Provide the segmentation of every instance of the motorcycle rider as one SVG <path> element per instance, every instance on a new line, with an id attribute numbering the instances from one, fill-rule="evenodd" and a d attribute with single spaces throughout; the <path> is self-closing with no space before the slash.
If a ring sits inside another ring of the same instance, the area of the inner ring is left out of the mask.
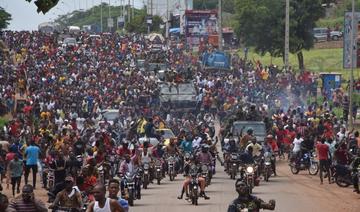
<path id="1" fill-rule="evenodd" d="M 201 173 L 201 168 L 198 163 L 199 161 L 194 158 L 190 158 L 190 161 L 184 164 L 184 173 L 185 179 L 183 183 L 182 190 L 180 196 L 176 197 L 179 199 L 183 199 L 183 195 L 186 191 L 186 198 L 188 198 L 188 185 L 190 184 L 191 180 L 191 178 L 189 174 L 190 168 L 192 164 L 195 164 L 197 167 L 198 168 L 197 173 Z M 205 200 L 211 199 L 205 194 L 206 180 L 201 176 L 199 176 L 198 179 L 199 184 L 200 188 L 200 196 L 204 197 Z"/>
<path id="2" fill-rule="evenodd" d="M 181 142 L 180 147 L 183 151 L 185 153 L 190 153 L 190 155 L 193 151 L 192 141 L 192 137 L 189 133 L 189 135 L 187 135 L 185 139 Z"/>
<path id="3" fill-rule="evenodd" d="M 359 186 L 359 178 L 358 174 L 359 174 L 358 170 L 360 167 L 360 149 L 357 150 L 357 155 L 356 157 L 351 164 L 351 166 L 353 173 L 353 179 L 352 179 L 354 187 L 354 192 L 359 193 L 360 193 Z"/>
<path id="4" fill-rule="evenodd" d="M 197 161 L 201 164 L 206 164 L 210 165 L 212 162 L 212 156 L 210 152 L 209 151 L 209 146 L 205 144 L 204 143 L 201 147 L 201 151 L 197 153 L 196 158 Z"/>
<path id="5" fill-rule="evenodd" d="M 249 146 L 246 151 L 242 152 L 240 155 L 240 159 L 243 164 L 252 164 L 254 163 L 253 152 L 252 154 L 253 150 L 253 147 L 251 146 Z"/>
<path id="6" fill-rule="evenodd" d="M 224 144 L 224 151 L 227 153 L 224 153 L 225 167 L 225 171 L 227 171 L 229 166 L 230 160 L 230 155 L 233 153 L 237 153 L 239 151 L 239 147 L 238 146 L 233 138 L 231 138 L 228 142 Z"/>
<path id="7" fill-rule="evenodd" d="M 257 140 L 256 137 L 252 137 L 251 139 L 251 143 L 246 146 L 246 150 L 250 147 L 252 147 L 253 151 L 252 150 L 253 157 L 259 157 L 261 153 L 262 147 L 258 142 L 257 144 Z"/>
<path id="8" fill-rule="evenodd" d="M 66 172 L 68 167 L 67 161 L 65 160 L 63 154 L 62 156 L 60 152 L 55 152 L 55 159 L 49 164 L 50 168 L 54 170 L 54 186 L 53 190 L 48 193 L 51 201 L 51 197 L 53 196 L 55 197 L 60 191 L 64 189 L 65 185 L 63 180 L 64 180 L 66 176 Z"/>
<path id="9" fill-rule="evenodd" d="M 241 149 L 245 149 L 249 142 L 250 141 L 251 141 L 254 136 L 253 135 L 253 130 L 254 129 L 250 128 L 247 130 L 247 134 L 243 136 L 242 137 L 240 141 L 240 147 Z M 244 128 L 244 126 L 241 130 L 241 133 L 242 131 Z"/>
<path id="10" fill-rule="evenodd" d="M 142 150 L 140 160 L 142 165 L 146 164 L 145 163 L 149 164 L 150 181 L 151 182 L 152 182 L 153 176 L 152 165 L 151 167 L 152 159 L 151 152 L 149 152 L 147 143 L 144 142 L 144 148 Z"/>
<path id="11" fill-rule="evenodd" d="M 129 172 L 131 173 L 135 171 L 136 170 L 136 166 L 135 161 L 137 156 L 135 155 L 131 157 L 127 154 L 126 156 L 125 154 L 125 160 L 121 163 L 119 173 L 120 171 L 120 176 L 125 176 L 126 173 Z M 121 183 L 121 195 L 124 196 L 125 196 L 125 189 L 124 191 L 125 185 L 125 180 L 126 179 L 122 178 Z M 139 189 L 138 191 L 140 191 L 140 189 L 141 188 L 136 188 Z"/>
<path id="12" fill-rule="evenodd" d="M 228 208 L 227 212 L 234 212 L 243 211 L 244 208 L 247 211 L 256 212 L 260 211 L 260 209 L 270 210 L 274 210 L 275 208 L 275 200 L 270 200 L 269 203 L 266 203 L 261 199 L 249 194 L 249 188 L 246 184 L 246 183 L 239 179 L 238 179 L 235 184 L 236 190 L 237 191 L 239 196 L 234 200 L 231 202 Z"/>
<path id="13" fill-rule="evenodd" d="M 49 207 L 49 209 L 56 209 L 57 206 L 71 209 L 80 211 L 83 205 L 83 204 L 80 192 L 78 188 L 74 186 L 74 178 L 70 176 L 69 176 L 65 178 L 65 189 L 64 189 L 57 194 L 55 199 L 53 203 Z"/>
<path id="14" fill-rule="evenodd" d="M 155 159 L 160 160 L 161 162 L 163 172 L 162 174 L 164 178 L 165 176 L 165 174 L 166 164 L 163 158 L 165 154 L 165 151 L 162 143 L 159 143 L 152 151 L 152 155 L 154 158 Z"/>
<path id="15" fill-rule="evenodd" d="M 127 140 L 124 140 L 121 147 L 117 149 L 116 153 L 121 157 L 119 158 L 123 158 L 127 153 L 127 155 L 131 155 L 131 150 L 128 148 L 129 144 Z"/>
<path id="16" fill-rule="evenodd" d="M 274 152 L 273 152 L 271 144 L 270 145 L 269 140 L 265 140 L 263 147 L 263 151 L 264 155 L 268 152 L 272 156 L 274 155 Z M 271 157 L 271 166 L 273 170 L 275 176 L 277 176 L 276 171 L 276 158 L 274 157 Z"/>

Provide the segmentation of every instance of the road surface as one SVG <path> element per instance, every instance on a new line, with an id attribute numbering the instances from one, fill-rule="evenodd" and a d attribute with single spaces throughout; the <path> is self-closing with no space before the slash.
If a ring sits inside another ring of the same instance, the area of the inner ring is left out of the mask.
<path id="1" fill-rule="evenodd" d="M 269 182 L 261 181 L 260 186 L 254 188 L 254 194 L 266 201 L 272 199 L 276 199 L 276 207 L 275 211 L 282 212 L 304 212 L 302 211 L 333 212 L 345 211 L 348 212 L 360 212 L 360 196 L 353 193 L 351 188 L 341 189 L 335 184 L 330 185 L 327 183 L 320 185 L 320 181 L 318 176 L 311 176 L 305 171 L 301 172 L 297 175 L 292 175 L 285 161 L 278 162 L 278 176 L 270 178 Z M 234 186 L 234 180 L 232 180 L 218 167 L 218 172 L 212 182 L 213 182 L 207 189 L 207 194 L 212 199 L 208 200 L 200 199 L 198 206 L 193 206 L 188 202 L 184 200 L 179 200 L 176 198 L 179 194 L 182 181 L 183 178 L 179 176 L 173 183 L 166 179 L 164 180 L 162 185 L 150 185 L 148 190 L 143 190 L 143 199 L 135 202 L 135 206 L 130 210 L 133 212 L 180 212 L 184 211 L 191 212 L 222 212 L 227 210 L 228 205 L 237 195 Z"/>

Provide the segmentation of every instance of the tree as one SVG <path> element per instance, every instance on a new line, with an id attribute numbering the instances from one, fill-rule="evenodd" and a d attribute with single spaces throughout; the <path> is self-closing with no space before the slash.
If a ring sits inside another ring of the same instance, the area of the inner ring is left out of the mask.
<path id="1" fill-rule="evenodd" d="M 5 29 L 9 24 L 10 19 L 11 21 L 11 15 L 5 11 L 1 6 L 0 9 L 0 30 Z"/>
<path id="2" fill-rule="evenodd" d="M 261 0 L 236 0 L 237 22 L 235 29 L 236 33 L 243 39 L 243 43 L 247 46 L 251 46 L 255 47 L 255 51 L 263 55 L 268 52 L 275 57 L 284 57 L 285 11 L 285 1 Z M 304 60 L 302 50 L 309 50 L 313 45 L 313 36 L 312 31 L 315 26 L 315 22 L 324 15 L 324 9 L 321 5 L 321 0 L 290 0 L 290 38 L 289 42 L 290 48 L 290 52 L 297 55 L 298 59 L 299 69 L 304 69 Z"/>
<path id="3" fill-rule="evenodd" d="M 196 10 L 205 10 L 216 9 L 218 4 L 218 0 L 194 0 L 193 3 L 193 8 Z"/>
<path id="4" fill-rule="evenodd" d="M 193 3 L 193 8 L 196 10 L 204 10 L 217 9 L 218 7 L 218 0 L 194 0 Z M 225 12 L 233 14 L 235 13 L 235 1 L 237 0 L 222 0 L 222 6 L 223 12 Z"/>
<path id="5" fill-rule="evenodd" d="M 129 23 L 128 21 L 125 27 L 128 32 L 145 33 L 147 33 L 147 29 L 148 27 L 146 21 L 147 17 L 147 13 L 146 9 L 142 9 L 139 14 L 134 17 Z M 155 16 L 152 17 L 152 24 L 150 27 L 150 31 L 156 32 L 160 32 L 160 26 L 163 22 L 161 18 L 161 17 L 155 15 Z"/>
<path id="6" fill-rule="evenodd" d="M 37 0 L 33 3 L 38 7 L 37 11 L 38 13 L 42 12 L 43 14 L 47 13 L 50 9 L 57 5 L 57 4 L 59 0 Z M 32 2 L 32 0 L 26 0 L 24 1 Z"/>

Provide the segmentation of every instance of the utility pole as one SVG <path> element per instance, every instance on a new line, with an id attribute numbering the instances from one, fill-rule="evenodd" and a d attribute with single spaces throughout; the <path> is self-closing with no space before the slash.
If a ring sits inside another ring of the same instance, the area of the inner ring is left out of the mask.
<path id="1" fill-rule="evenodd" d="M 166 8 L 167 6 L 166 13 L 166 21 L 167 19 L 166 24 L 166 28 L 165 26 L 166 30 L 165 36 L 168 40 L 169 36 L 169 23 L 170 25 L 169 20 L 169 0 L 167 0 L 166 3 Z"/>
<path id="2" fill-rule="evenodd" d="M 219 50 L 221 51 L 223 50 L 222 41 L 223 38 L 222 33 L 222 0 L 218 0 L 218 15 L 219 19 L 218 17 L 219 22 L 218 20 L 219 36 L 218 44 L 219 46 Z"/>
<path id="3" fill-rule="evenodd" d="M 150 0 L 151 8 L 151 16 L 153 16 L 153 0 Z"/>
<path id="4" fill-rule="evenodd" d="M 131 7 L 132 11 L 132 19 L 134 19 L 134 0 L 132 0 L 132 9 Z"/>
<path id="5" fill-rule="evenodd" d="M 358 27 L 355 24 L 355 4 L 354 0 L 352 0 L 352 8 L 351 33 L 351 52 L 350 50 L 351 58 L 351 70 L 350 77 L 349 96 L 349 130 L 353 129 L 353 120 L 352 116 L 353 108 L 353 100 L 352 96 L 353 94 L 353 90 L 354 72 L 354 68 L 353 53 L 355 45 L 354 40 L 357 36 L 354 36 L 355 28 L 356 27 Z"/>
<path id="6" fill-rule="evenodd" d="M 109 0 L 108 9 L 108 21 L 111 17 L 111 6 L 110 8 L 111 4 L 111 0 Z M 108 25 L 108 31 L 111 32 L 112 28 L 113 27 L 109 27 Z"/>
<path id="7" fill-rule="evenodd" d="M 128 6 L 127 4 L 128 8 L 127 8 L 128 22 L 132 21 L 131 20 L 131 16 L 130 5 L 130 0 L 128 0 Z"/>
<path id="8" fill-rule="evenodd" d="M 111 10 L 110 6 L 111 4 L 111 0 L 109 0 L 108 9 L 108 16 L 110 19 L 111 15 Z"/>
<path id="9" fill-rule="evenodd" d="M 286 9 L 285 14 L 286 12 L 285 25 L 285 46 L 284 51 L 285 49 L 284 56 L 285 69 L 288 70 L 289 66 L 289 10 L 290 4 L 289 0 L 286 0 Z"/>
<path id="10" fill-rule="evenodd" d="M 101 0 L 100 11 L 100 18 L 101 18 L 100 22 L 100 26 L 101 30 L 99 31 L 103 32 L 103 20 L 102 7 L 102 0 Z"/>

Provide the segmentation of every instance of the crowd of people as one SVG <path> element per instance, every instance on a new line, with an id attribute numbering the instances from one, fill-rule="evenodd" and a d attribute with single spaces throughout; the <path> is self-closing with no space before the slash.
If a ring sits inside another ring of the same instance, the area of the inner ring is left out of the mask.
<path id="1" fill-rule="evenodd" d="M 204 70 L 198 63 L 199 57 L 189 51 L 186 45 L 180 43 L 170 47 L 162 43 L 162 49 L 153 49 L 151 41 L 142 35 L 134 35 L 102 34 L 98 37 L 83 33 L 71 35 L 77 39 L 77 45 L 67 45 L 61 42 L 62 34 L 45 34 L 38 32 L 20 32 L 4 31 L 0 36 L 10 51 L 1 53 L 0 90 L 1 102 L 7 112 L 12 113 L 13 119 L 2 128 L 1 138 L 8 142 L 0 146 L 0 163 L 1 181 L 6 178 L 6 184 L 11 184 L 12 195 L 19 194 L 23 175 L 26 184 L 22 189 L 22 198 L 17 205 L 10 204 L 8 209 L 17 211 L 30 200 L 34 189 L 38 189 L 37 180 L 39 171 L 42 187 L 50 187 L 48 174 L 45 169 L 54 169 L 54 185 L 65 180 L 65 184 L 61 187 L 54 186 L 53 207 L 57 204 L 79 208 L 84 204 L 80 191 L 94 192 L 95 202 L 89 205 L 88 210 L 93 212 L 98 208 L 111 208 L 111 211 L 120 211 L 129 207 L 123 198 L 124 182 L 111 179 L 108 183 L 109 199 L 105 198 L 106 186 L 99 184 L 94 186 L 99 180 L 98 164 L 109 162 L 109 155 L 116 155 L 123 159 L 118 171 L 124 176 L 128 170 L 141 165 L 141 160 L 148 157 L 148 148 L 152 148 L 151 157 L 157 156 L 161 159 L 165 153 L 196 153 L 195 159 L 189 160 L 195 163 L 202 160 L 211 161 L 217 151 L 208 132 L 209 127 L 202 115 L 207 112 L 212 117 L 219 117 L 223 124 L 223 138 L 234 136 L 228 133 L 234 120 L 257 120 L 265 122 L 268 134 L 267 139 L 273 151 L 281 154 L 289 150 L 292 144 L 294 153 L 305 150 L 318 149 L 320 160 L 320 166 L 327 170 L 330 179 L 330 159 L 344 165 L 350 164 L 360 144 L 359 133 L 350 131 L 346 128 L 347 118 L 336 117 L 330 100 L 321 105 L 307 103 L 307 96 L 317 97 L 318 75 L 305 71 L 297 74 L 291 70 L 283 70 L 273 65 L 265 66 L 259 61 L 244 60 L 233 54 L 232 60 L 232 69 L 225 71 Z M 164 107 L 160 102 L 160 84 L 176 85 L 185 81 L 189 81 L 195 84 L 197 105 L 193 112 L 174 113 L 172 107 Z M 138 63 L 141 58 L 147 62 L 166 63 L 165 79 L 161 79 L 156 68 L 152 71 Z M 253 150 L 254 154 L 261 149 L 255 143 L 248 147 L 253 140 L 251 133 L 239 140 L 240 149 Z M 143 144 L 129 149 L 143 135 L 147 137 L 157 137 L 161 144 L 154 148 Z M 173 128 L 177 139 L 170 139 L 169 144 L 165 144 L 165 138 L 156 133 L 156 129 L 165 127 Z M 118 117 L 112 124 L 102 116 L 102 110 L 115 109 L 119 111 Z M 19 96 L 26 100 L 21 110 L 14 111 Z M 206 199 L 204 179 L 199 178 L 202 196 Z M 32 200 L 32 207 L 36 210 L 41 211 L 43 205 Z M 345 104 L 346 99 L 335 95 L 334 103 Z M 183 184 L 180 199 L 187 192 L 188 178 Z M 125 135 L 119 141 L 114 140 L 114 131 Z M 187 173 L 185 164 L 180 163 L 178 169 Z M 27 182 L 32 171 L 32 186 Z M 209 46 L 205 51 L 211 52 L 215 49 Z M 119 186 L 122 196 L 117 197 Z M 330 148 L 323 147 L 324 140 Z M 0 196 L 0 200 L 5 202 L 5 197 Z M 208 158 L 208 150 L 213 154 Z M 328 151 L 330 158 L 324 157 Z M 321 168 L 320 175 L 322 183 L 322 172 Z M 350 149 L 353 155 L 349 155 Z"/>

